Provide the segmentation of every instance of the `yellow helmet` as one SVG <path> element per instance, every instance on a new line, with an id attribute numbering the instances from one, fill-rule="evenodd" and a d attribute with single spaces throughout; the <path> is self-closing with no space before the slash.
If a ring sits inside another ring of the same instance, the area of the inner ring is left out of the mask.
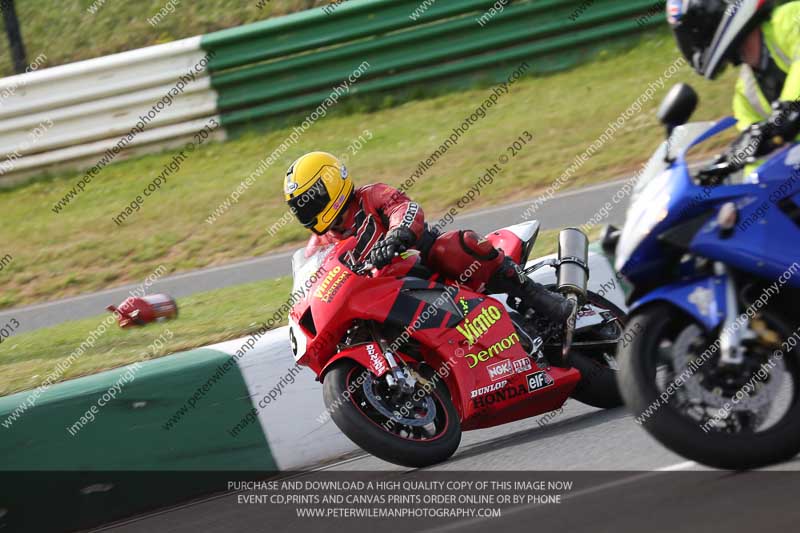
<path id="1" fill-rule="evenodd" d="M 354 185 L 348 174 L 346 167 L 334 156 L 325 152 L 311 152 L 297 159 L 287 171 L 284 183 L 285 198 L 291 210 L 303 226 L 320 235 L 328 231 L 336 219 L 344 210 L 353 194 Z"/>

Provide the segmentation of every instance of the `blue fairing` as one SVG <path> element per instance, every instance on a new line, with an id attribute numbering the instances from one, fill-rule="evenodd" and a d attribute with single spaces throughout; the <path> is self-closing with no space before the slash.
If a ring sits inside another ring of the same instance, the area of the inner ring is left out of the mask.
<path id="1" fill-rule="evenodd" d="M 631 311 L 642 306 L 659 301 L 669 303 L 681 309 L 693 317 L 709 330 L 716 328 L 724 317 L 727 310 L 725 302 L 725 288 L 728 276 L 715 276 L 676 283 L 657 288 L 639 300 L 631 307 Z M 700 293 L 704 295 L 704 303 L 698 303 Z"/>
<path id="2" fill-rule="evenodd" d="M 800 144 L 788 145 L 772 154 L 768 160 L 738 184 L 703 187 L 694 182 L 685 158 L 688 150 L 734 125 L 734 119 L 726 119 L 712 125 L 687 125 L 683 145 L 675 139 L 677 156 L 671 163 L 664 162 L 664 148 L 652 159 L 635 192 L 617 251 L 618 261 L 617 268 L 637 287 L 650 287 L 649 292 L 630 305 L 631 310 L 656 301 L 666 301 L 682 309 L 710 329 L 718 325 L 725 310 L 724 277 L 698 277 L 689 268 L 688 276 L 675 276 L 674 268 L 682 254 L 709 259 L 766 281 L 775 281 L 795 264 L 800 264 L 800 154 Z M 721 206 L 733 203 L 736 207 L 738 218 L 733 230 L 721 231 L 718 219 Z M 684 236 L 685 249 L 666 242 L 665 236 L 677 234 Z M 713 300 L 713 310 L 689 301 L 692 294 L 695 301 Z M 800 287 L 800 276 L 792 276 L 786 281 L 787 286 Z"/>
<path id="3" fill-rule="evenodd" d="M 702 187 L 695 184 L 690 174 L 685 158 L 687 151 L 693 147 L 731 127 L 737 122 L 729 117 L 716 123 L 681 149 L 675 161 L 664 169 L 661 175 L 649 180 L 648 189 L 657 189 L 655 197 L 670 199 L 665 207 L 668 215 L 651 230 L 647 236 L 636 247 L 622 267 L 617 268 L 634 284 L 649 284 L 661 278 L 664 265 L 672 260 L 664 251 L 664 247 L 658 237 L 663 231 L 684 221 L 708 212 L 710 195 L 719 192 L 710 187 Z M 626 232 L 630 226 L 637 226 L 639 222 L 630 216 L 634 209 L 629 209 L 625 227 Z"/>
<path id="4" fill-rule="evenodd" d="M 688 151 L 692 148 L 710 138 L 736 125 L 737 121 L 734 117 L 725 117 L 716 123 L 704 133 L 693 140 L 689 146 L 682 151 L 680 155 L 681 159 L 683 159 Z"/>

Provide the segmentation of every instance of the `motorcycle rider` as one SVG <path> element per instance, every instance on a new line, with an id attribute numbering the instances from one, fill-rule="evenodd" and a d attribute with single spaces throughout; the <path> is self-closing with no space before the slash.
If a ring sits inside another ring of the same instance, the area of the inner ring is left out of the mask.
<path id="1" fill-rule="evenodd" d="M 379 268 L 389 264 L 396 254 L 410 248 L 418 250 L 426 266 L 450 279 L 461 279 L 463 274 L 470 274 L 464 284 L 475 291 L 508 294 L 510 305 L 524 315 L 531 309 L 558 323 L 564 323 L 570 315 L 574 304 L 559 294 L 550 291 L 526 276 L 515 262 L 472 230 L 450 231 L 440 235 L 429 230 L 421 207 L 398 189 L 379 183 L 356 188 L 345 166 L 332 154 L 317 151 L 305 154 L 290 165 L 284 180 L 285 198 L 292 212 L 303 226 L 313 232 L 306 249 L 307 257 L 319 247 L 353 236 L 358 238 L 354 253 L 357 262 L 367 261 Z M 469 268 L 477 260 L 481 263 L 477 269 Z"/>
<path id="2" fill-rule="evenodd" d="M 667 18 L 681 51 L 697 73 L 709 79 L 715 79 L 728 63 L 742 65 L 733 100 L 733 109 L 738 128 L 742 133 L 720 161 L 752 162 L 800 134 L 800 36 L 800 2 L 790 2 L 775 8 L 773 0 L 668 0 L 667 5 Z"/>

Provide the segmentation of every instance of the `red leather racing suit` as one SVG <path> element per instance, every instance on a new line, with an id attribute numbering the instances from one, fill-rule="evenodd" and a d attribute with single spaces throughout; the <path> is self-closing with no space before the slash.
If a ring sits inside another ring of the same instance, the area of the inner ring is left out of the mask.
<path id="1" fill-rule="evenodd" d="M 503 262 L 505 255 L 473 231 L 451 231 L 438 235 L 428 230 L 421 206 L 397 189 L 382 183 L 378 183 L 357 188 L 344 213 L 343 226 L 349 229 L 343 234 L 331 230 L 322 236 L 312 235 L 306 249 L 307 256 L 311 254 L 315 249 L 354 235 L 358 238 L 354 254 L 358 261 L 366 261 L 372 249 L 390 230 L 403 226 L 412 231 L 417 239 L 413 247 L 421 252 L 425 265 L 449 279 L 458 280 L 475 291 L 483 291 L 487 283 Z M 480 264 L 477 269 L 473 266 L 477 258 Z"/>

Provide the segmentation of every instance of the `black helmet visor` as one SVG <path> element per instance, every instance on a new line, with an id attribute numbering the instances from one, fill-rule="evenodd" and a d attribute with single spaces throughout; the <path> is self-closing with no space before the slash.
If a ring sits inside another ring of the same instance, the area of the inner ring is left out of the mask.
<path id="1" fill-rule="evenodd" d="M 288 201 L 291 210 L 303 226 L 308 228 L 315 225 L 318 217 L 330 203 L 331 199 L 325 184 L 320 179 L 317 183 L 306 191 L 294 197 Z"/>

